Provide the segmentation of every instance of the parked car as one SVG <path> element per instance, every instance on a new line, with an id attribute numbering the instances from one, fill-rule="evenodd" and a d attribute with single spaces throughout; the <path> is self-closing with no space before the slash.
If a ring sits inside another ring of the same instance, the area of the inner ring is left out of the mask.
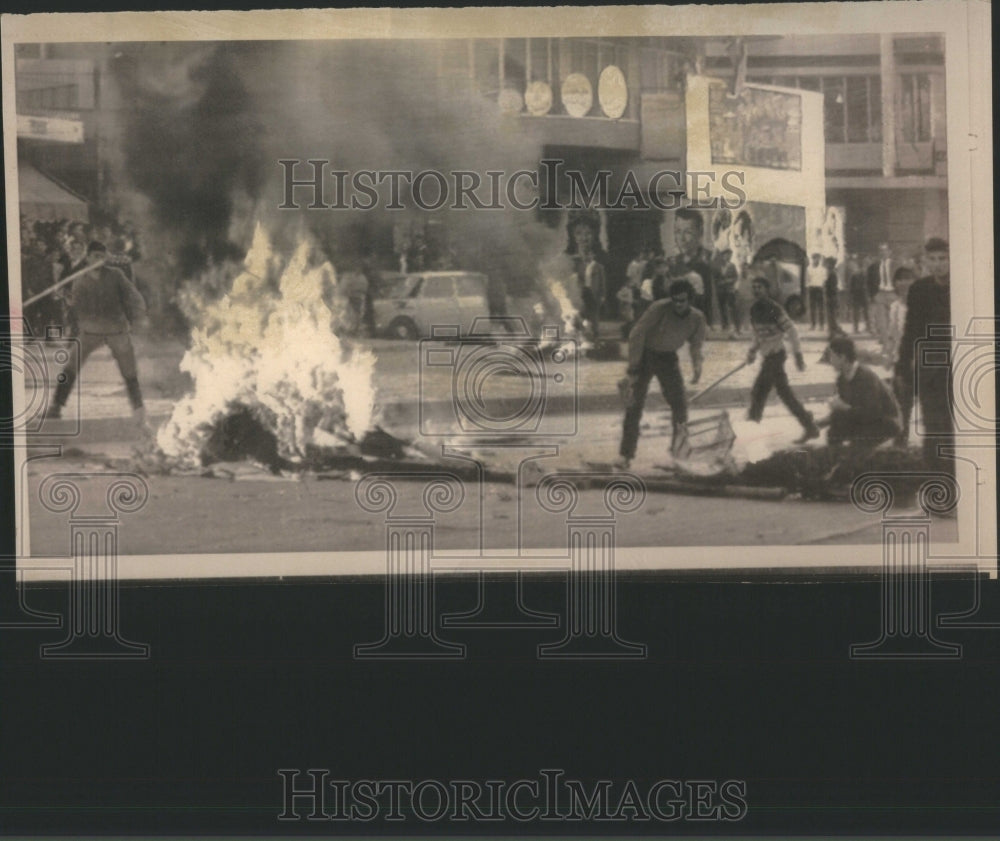
<path id="1" fill-rule="evenodd" d="M 407 273 L 395 280 L 387 279 L 379 297 L 373 301 L 375 331 L 377 335 L 387 335 L 401 339 L 412 339 L 431 336 L 431 327 L 439 325 L 458 325 L 463 332 L 467 331 L 475 318 L 488 316 L 490 312 L 487 295 L 487 277 L 480 273 L 457 271 Z"/>

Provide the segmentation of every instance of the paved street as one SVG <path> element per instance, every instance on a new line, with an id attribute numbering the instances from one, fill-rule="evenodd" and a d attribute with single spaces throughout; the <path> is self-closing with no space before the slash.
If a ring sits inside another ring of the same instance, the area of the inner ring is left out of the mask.
<path id="1" fill-rule="evenodd" d="M 449 368 L 424 368 L 421 376 L 421 348 L 426 353 L 427 344 L 377 339 L 363 342 L 377 353 L 376 386 L 386 425 L 405 431 L 407 425 L 417 426 L 419 405 L 448 418 L 454 379 Z M 92 354 L 83 370 L 67 414 L 72 414 L 76 405 L 82 418 L 80 441 L 120 440 L 130 435 L 128 423 L 120 423 L 130 415 L 124 387 L 108 350 L 104 347 Z M 571 396 L 576 395 L 579 411 L 587 414 L 597 411 L 619 413 L 617 382 L 624 375 L 625 360 L 599 361 L 582 358 L 567 364 L 576 380 L 575 390 L 570 378 L 562 385 L 546 382 L 546 410 L 558 412 L 572 411 Z M 177 342 L 154 342 L 140 335 L 136 340 L 140 377 L 150 420 L 158 424 L 169 416 L 177 399 L 189 389 L 189 378 L 177 369 L 185 349 Z M 793 387 L 805 399 L 821 399 L 832 394 L 833 369 L 818 361 L 825 346 L 823 334 L 804 331 L 803 342 L 807 371 L 797 373 L 791 360 L 786 367 Z M 688 387 L 691 395 L 744 360 L 749 341 L 712 340 L 706 343 L 704 372 L 700 384 Z M 745 404 L 757 367 L 749 365 L 708 394 L 700 406 L 735 406 Z M 491 378 L 490 394 L 515 400 L 525 395 L 529 387 L 524 377 Z M 647 405 L 653 410 L 664 405 L 657 388 L 653 387 Z M 875 352 L 875 342 L 863 333 L 858 344 L 863 351 Z M 690 379 L 690 364 L 685 349 L 682 353 L 682 372 Z M 618 325 L 606 324 L 604 334 L 612 336 Z"/>

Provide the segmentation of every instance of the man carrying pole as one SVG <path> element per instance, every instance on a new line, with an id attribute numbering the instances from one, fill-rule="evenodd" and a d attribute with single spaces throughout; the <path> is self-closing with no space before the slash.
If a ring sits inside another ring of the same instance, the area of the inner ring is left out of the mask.
<path id="1" fill-rule="evenodd" d="M 129 328 L 145 314 L 145 303 L 137 289 L 119 268 L 105 265 L 107 250 L 105 244 L 95 241 L 87 248 L 87 259 L 92 269 L 73 280 L 69 303 L 78 324 L 80 347 L 79 359 L 72 358 L 62 370 L 48 414 L 49 418 L 59 418 L 71 392 L 80 368 L 91 353 L 103 344 L 108 346 L 124 379 L 133 414 L 143 432 L 149 434 L 138 376 L 134 351 Z"/>
<path id="2" fill-rule="evenodd" d="M 748 353 L 747 362 L 752 365 L 759 350 L 763 358 L 760 370 L 752 388 L 748 418 L 752 421 L 759 423 L 770 392 L 773 387 L 781 400 L 803 427 L 803 434 L 795 443 L 802 443 L 819 437 L 820 432 L 811 413 L 806 410 L 792 391 L 784 367 L 787 356 L 784 343 L 787 338 L 792 347 L 797 369 L 801 371 L 806 369 L 796 329 L 790 318 L 778 303 L 769 297 L 769 280 L 759 276 L 752 279 L 751 288 L 754 300 L 750 310 L 750 318 L 754 341 Z"/>

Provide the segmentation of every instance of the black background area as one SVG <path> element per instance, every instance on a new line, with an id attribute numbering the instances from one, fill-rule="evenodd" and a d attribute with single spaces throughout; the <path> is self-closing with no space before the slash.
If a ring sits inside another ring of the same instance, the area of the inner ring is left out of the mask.
<path id="1" fill-rule="evenodd" d="M 850 660 L 848 646 L 879 636 L 878 581 L 809 583 L 669 582 L 653 576 L 623 576 L 619 586 L 619 630 L 624 639 L 648 644 L 646 661 L 539 661 L 535 646 L 560 639 L 560 630 L 441 630 L 442 638 L 467 643 L 466 660 L 449 662 L 358 661 L 352 646 L 382 637 L 385 584 L 377 579 L 358 580 L 122 587 L 120 628 L 126 638 L 151 644 L 150 660 L 126 662 L 42 661 L 38 645 L 63 639 L 64 630 L 5 630 L 0 638 L 0 808 L 5 833 L 479 834 L 603 834 L 992 832 L 998 824 L 996 711 L 997 631 L 939 631 L 939 637 L 965 645 L 961 661 L 886 662 Z M 613 779 L 616 792 L 631 778 L 643 793 L 657 780 L 746 780 L 748 813 L 741 822 L 526 823 L 384 822 L 278 822 L 284 799 L 281 768 L 329 768 L 331 779 L 539 780 L 539 770 L 556 768 L 591 787 L 597 779 Z M 461 579 L 438 586 L 441 610 L 471 607 L 474 583 Z M 32 608 L 66 611 L 66 586 L 30 588 L 26 599 Z M 561 581 L 531 581 L 525 590 L 534 606 L 555 606 L 566 592 Z M 960 608 L 971 600 L 971 582 L 935 584 L 935 604 Z"/>

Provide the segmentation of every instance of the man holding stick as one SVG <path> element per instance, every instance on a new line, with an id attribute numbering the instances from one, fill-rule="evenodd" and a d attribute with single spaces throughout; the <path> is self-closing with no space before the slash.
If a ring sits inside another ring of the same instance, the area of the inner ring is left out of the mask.
<path id="1" fill-rule="evenodd" d="M 106 265 L 107 249 L 103 243 L 94 240 L 87 249 L 87 259 L 91 269 L 73 280 L 69 303 L 78 325 L 80 346 L 79 358 L 70 360 L 61 373 L 48 414 L 49 418 L 59 418 L 71 392 L 80 368 L 91 353 L 103 344 L 108 346 L 124 379 L 133 414 L 141 429 L 148 434 L 134 351 L 130 335 L 130 327 L 145 315 L 145 303 L 137 289 L 119 268 Z"/>
<path id="2" fill-rule="evenodd" d="M 819 437 L 820 433 L 812 415 L 805 409 L 792 390 L 784 367 L 787 355 L 784 345 L 786 337 L 791 343 L 797 369 L 801 371 L 806 369 L 796 328 L 782 307 L 769 296 L 769 281 L 760 275 L 752 280 L 751 287 L 754 300 L 750 310 L 750 318 L 754 341 L 748 353 L 747 363 L 752 365 L 759 350 L 763 358 L 760 370 L 752 388 L 748 419 L 759 424 L 770 392 L 773 388 L 787 408 L 796 418 L 803 428 L 803 434 L 795 443 L 800 444 Z"/>

